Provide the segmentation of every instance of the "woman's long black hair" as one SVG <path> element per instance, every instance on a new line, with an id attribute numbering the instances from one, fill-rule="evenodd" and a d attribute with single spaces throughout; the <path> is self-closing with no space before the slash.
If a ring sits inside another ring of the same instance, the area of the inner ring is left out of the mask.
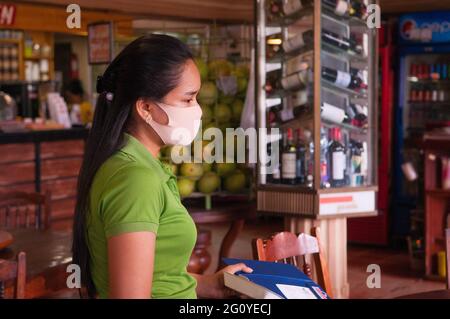
<path id="1" fill-rule="evenodd" d="M 84 156 L 78 180 L 76 205 L 73 228 L 73 263 L 80 266 L 82 283 L 87 289 L 89 297 L 94 298 L 96 294 L 96 289 L 91 276 L 90 267 L 90 255 L 87 240 L 87 216 L 89 209 L 89 195 L 94 176 L 103 163 L 123 146 L 123 134 L 132 123 L 131 119 L 132 109 L 139 98 L 147 98 L 158 102 L 173 89 L 177 86 L 184 65 L 192 56 L 191 51 L 184 43 L 174 37 L 153 34 L 138 38 L 131 43 L 113 60 L 97 83 L 97 92 L 100 94 L 97 101 L 92 126 L 86 144 Z"/>

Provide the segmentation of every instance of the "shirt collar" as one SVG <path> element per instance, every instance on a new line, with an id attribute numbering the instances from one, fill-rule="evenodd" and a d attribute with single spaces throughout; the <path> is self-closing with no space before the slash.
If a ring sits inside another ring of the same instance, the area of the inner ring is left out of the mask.
<path id="1" fill-rule="evenodd" d="M 145 146 L 137 139 L 128 133 L 124 133 L 125 145 L 121 150 L 123 152 L 134 158 L 137 162 L 155 170 L 155 171 L 160 177 L 166 183 L 170 178 L 174 176 L 168 167 L 162 164 L 159 159 L 155 158 Z"/>

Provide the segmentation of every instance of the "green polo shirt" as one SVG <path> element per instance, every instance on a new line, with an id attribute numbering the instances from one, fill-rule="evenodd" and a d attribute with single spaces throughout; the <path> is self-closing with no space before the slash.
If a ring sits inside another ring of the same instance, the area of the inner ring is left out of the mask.
<path id="1" fill-rule="evenodd" d="M 125 146 L 106 161 L 96 173 L 90 192 L 90 208 L 87 220 L 87 233 L 88 245 L 91 256 L 91 274 L 100 298 L 108 298 L 109 286 L 107 240 L 112 236 L 132 232 L 148 231 L 156 233 L 156 243 L 151 298 L 196 298 L 196 281 L 186 270 L 196 239 L 196 228 L 194 222 L 181 202 L 175 177 L 170 170 L 157 159 L 135 138 L 125 133 Z"/>

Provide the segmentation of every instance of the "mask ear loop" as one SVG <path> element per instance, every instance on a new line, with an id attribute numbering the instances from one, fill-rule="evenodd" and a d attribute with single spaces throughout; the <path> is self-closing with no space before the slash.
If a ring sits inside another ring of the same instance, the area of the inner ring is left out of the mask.
<path id="1" fill-rule="evenodd" d="M 148 112 L 145 118 L 145 122 L 148 124 L 150 124 L 152 120 L 152 116 L 151 116 L 150 112 Z"/>

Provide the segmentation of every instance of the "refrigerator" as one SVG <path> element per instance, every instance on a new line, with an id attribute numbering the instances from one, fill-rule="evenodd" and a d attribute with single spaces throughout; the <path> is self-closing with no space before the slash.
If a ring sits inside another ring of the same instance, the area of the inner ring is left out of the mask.
<path id="1" fill-rule="evenodd" d="M 395 106 L 394 129 L 393 197 L 392 206 L 392 237 L 401 241 L 408 237 L 419 243 L 423 240 L 422 230 L 423 222 L 423 156 L 420 145 L 424 132 L 433 128 L 449 126 L 450 116 L 450 54 L 450 11 L 408 13 L 399 17 L 398 28 L 398 39 L 397 94 L 397 101 Z"/>

